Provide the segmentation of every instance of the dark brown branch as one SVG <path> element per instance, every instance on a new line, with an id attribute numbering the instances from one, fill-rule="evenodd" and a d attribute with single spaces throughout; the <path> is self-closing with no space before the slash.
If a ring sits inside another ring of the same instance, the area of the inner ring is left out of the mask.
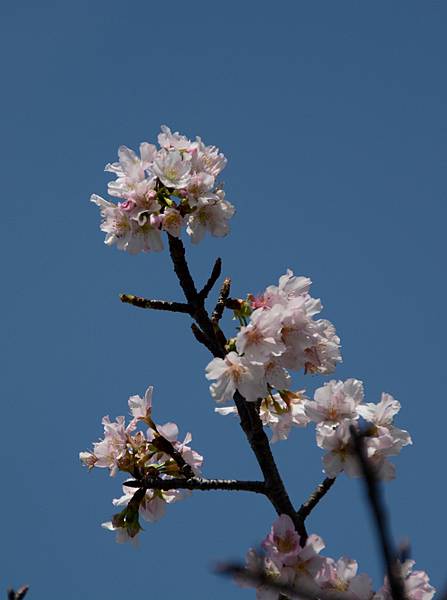
<path id="1" fill-rule="evenodd" d="M 176 274 L 187 301 L 191 306 L 195 306 L 198 301 L 198 293 L 188 267 L 185 257 L 185 250 L 181 240 L 168 234 L 169 247 L 170 253 L 174 268 Z"/>
<path id="2" fill-rule="evenodd" d="M 268 438 L 261 422 L 256 404 L 250 402 L 246 402 L 242 395 L 236 392 L 234 399 L 239 414 L 241 426 L 257 459 L 259 465 L 265 479 L 266 493 L 278 514 L 287 514 L 292 520 L 300 537 L 303 546 L 308 536 L 303 521 L 298 517 L 286 490 L 272 454 Z M 225 358 L 225 346 L 209 316 L 197 291 L 186 261 L 184 247 L 181 240 L 168 234 L 170 254 L 176 274 L 188 304 L 193 310 L 191 314 L 207 341 L 207 346 L 215 357 Z"/>
<path id="3" fill-rule="evenodd" d="M 283 514 L 290 516 L 301 539 L 301 544 L 304 545 L 307 538 L 307 532 L 303 520 L 299 518 L 294 508 L 286 490 L 272 453 L 269 441 L 264 429 L 255 404 L 251 402 L 247 402 L 237 390 L 234 396 L 234 400 L 239 413 L 241 426 L 245 433 L 263 474 L 267 488 L 267 494 L 278 515 Z"/>
<path id="4" fill-rule="evenodd" d="M 230 292 L 231 284 L 231 278 L 225 278 L 220 290 L 219 297 L 211 317 L 212 322 L 217 325 L 222 317 L 225 308 L 226 302 Z"/>
<path id="5" fill-rule="evenodd" d="M 335 482 L 335 478 L 325 478 L 325 480 L 319 485 L 317 487 L 305 503 L 302 504 L 300 508 L 297 512 L 298 516 L 304 521 L 309 515 L 322 498 L 323 498 Z"/>
<path id="6" fill-rule="evenodd" d="M 152 300 L 130 294 L 121 294 L 120 299 L 123 303 L 127 303 L 140 308 L 166 311 L 184 313 L 191 314 L 191 308 L 185 303 L 156 300 Z"/>
<path id="7" fill-rule="evenodd" d="M 212 271 L 208 280 L 202 289 L 199 293 L 200 299 L 204 300 L 207 298 L 210 292 L 217 281 L 221 274 L 222 264 L 221 258 L 217 258 L 214 264 Z"/>
<path id="8" fill-rule="evenodd" d="M 222 358 L 225 354 L 224 347 L 217 341 L 214 327 L 209 317 L 204 305 L 204 301 L 197 291 L 186 261 L 185 254 L 185 250 L 181 240 L 168 234 L 170 254 L 173 263 L 174 269 L 188 304 L 192 310 L 190 314 L 196 322 L 208 340 L 208 347 L 212 349 L 212 354 Z"/>
<path id="9" fill-rule="evenodd" d="M 20 587 L 17 591 L 10 589 L 8 591 L 8 600 L 23 600 L 29 589 L 29 586 L 24 586 Z"/>
<path id="10" fill-rule="evenodd" d="M 164 479 L 154 477 L 141 480 L 135 480 L 124 482 L 126 486 L 137 488 L 167 490 L 177 489 L 200 490 L 204 491 L 215 490 L 240 491 L 248 491 L 262 494 L 266 494 L 266 488 L 264 482 L 258 481 L 209 479 L 195 477 L 187 479 L 180 478 Z"/>
<path id="11" fill-rule="evenodd" d="M 356 430 L 355 426 L 351 426 L 350 430 L 353 442 L 353 445 L 357 455 L 361 469 L 369 503 L 371 508 L 382 553 L 384 563 L 387 573 L 392 596 L 394 600 L 405 600 L 405 594 L 402 579 L 400 575 L 398 562 L 389 526 L 389 521 L 387 512 L 384 504 L 375 470 L 367 456 L 364 441 L 364 436 Z"/>
<path id="12" fill-rule="evenodd" d="M 202 344 L 213 354 L 214 349 L 212 344 L 210 344 L 208 338 L 204 334 L 200 328 L 194 323 L 192 323 L 191 328 L 194 335 L 198 342 Z"/>

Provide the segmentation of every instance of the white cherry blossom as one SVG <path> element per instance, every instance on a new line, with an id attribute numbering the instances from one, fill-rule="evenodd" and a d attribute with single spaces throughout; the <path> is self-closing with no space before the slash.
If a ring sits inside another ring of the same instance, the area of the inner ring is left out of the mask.
<path id="1" fill-rule="evenodd" d="M 326 383 L 315 391 L 313 401 L 307 401 L 305 407 L 306 414 L 310 420 L 316 423 L 331 424 L 337 424 L 344 419 L 350 419 L 354 420 L 358 418 L 357 408 L 364 398 L 363 385 L 361 381 L 354 379 L 349 379 L 344 382 L 332 380 Z"/>
<path id="2" fill-rule="evenodd" d="M 232 351 L 227 354 L 224 359 L 218 358 L 213 359 L 208 365 L 206 369 L 206 378 L 215 381 L 210 387 L 210 391 L 213 398 L 218 402 L 231 401 L 237 389 L 247 401 L 254 401 L 265 396 L 267 392 L 267 389 L 264 377 L 264 370 L 261 364 L 252 363 L 243 357 L 240 357 L 236 352 Z"/>
<path id="3" fill-rule="evenodd" d="M 182 188 L 188 185 L 191 178 L 191 156 L 183 154 L 176 150 L 170 151 L 160 150 L 157 155 L 152 166 L 153 173 L 159 178 L 161 182 L 169 188 Z"/>

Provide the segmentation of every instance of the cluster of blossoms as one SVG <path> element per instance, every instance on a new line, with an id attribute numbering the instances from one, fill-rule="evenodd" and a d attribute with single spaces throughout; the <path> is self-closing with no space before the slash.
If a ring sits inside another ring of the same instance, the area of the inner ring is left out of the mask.
<path id="1" fill-rule="evenodd" d="M 248 552 L 246 562 L 248 571 L 254 573 L 261 571 L 269 575 L 272 580 L 297 589 L 296 594 L 285 596 L 297 599 L 312 596 L 318 598 L 323 591 L 325 598 L 332 595 L 336 598 L 344 597 L 348 600 L 392 600 L 389 585 L 386 577 L 383 587 L 374 593 L 371 580 L 367 574 L 357 575 L 358 566 L 356 561 L 345 557 L 336 560 L 319 555 L 326 545 L 318 535 L 310 535 L 303 546 L 291 520 L 287 515 L 281 515 L 273 525 L 269 534 L 262 543 L 263 553 L 261 554 L 252 549 Z M 426 573 L 422 571 L 411 571 L 415 561 L 406 561 L 401 568 L 401 575 L 407 600 L 431 600 L 435 592 Z M 279 593 L 264 585 L 259 585 L 256 590 L 258 600 L 277 600 Z M 240 584 L 249 587 L 253 587 L 241 577 Z M 298 589 L 302 591 L 301 597 Z"/>
<path id="2" fill-rule="evenodd" d="M 160 251 L 163 247 L 161 231 L 165 231 L 175 237 L 179 237 L 184 226 L 193 243 L 198 243 L 208 230 L 213 236 L 225 236 L 229 230 L 228 222 L 235 212 L 231 203 L 226 200 L 223 189 L 216 184 L 216 178 L 226 165 L 226 159 L 215 146 L 206 146 L 198 136 L 193 142 L 177 132 L 173 134 L 168 127 L 162 125 L 158 140 L 160 148 L 147 142 L 140 144 L 140 155 L 123 145 L 118 150 L 119 162 L 106 165 L 105 170 L 114 173 L 117 179 L 108 184 L 108 191 L 111 196 L 122 199 L 118 204 L 106 200 L 95 194 L 90 199 L 100 207 L 102 218 L 101 228 L 106 234 L 105 243 L 109 245 L 116 244 L 118 248 L 135 254 L 141 251 Z"/>
<path id="3" fill-rule="evenodd" d="M 317 445 L 326 452 L 323 458 L 324 471 L 328 477 L 333 478 L 343 471 L 352 478 L 362 475 L 356 452 L 353 447 L 350 426 L 358 427 L 359 416 L 367 423 L 364 429 L 364 442 L 367 455 L 375 469 L 376 476 L 386 481 L 395 478 L 395 466 L 388 461 L 388 457 L 398 454 L 403 447 L 412 443 L 411 438 L 407 431 L 398 428 L 393 425 L 393 419 L 400 409 L 400 403 L 387 393 L 382 394 L 380 402 L 376 404 L 370 403 L 363 404 L 364 394 L 362 382 L 353 378 L 343 381 L 331 380 L 315 391 L 313 401 L 304 396 L 304 390 L 297 392 L 283 390 L 262 399 L 260 406 L 260 416 L 263 423 L 272 429 L 272 442 L 287 439 L 292 425 L 305 426 L 311 422 L 315 422 Z M 235 406 L 214 409 L 221 415 L 238 414 Z"/>
<path id="4" fill-rule="evenodd" d="M 408 433 L 393 426 L 393 418 L 400 408 L 400 404 L 391 395 L 383 394 L 379 404 L 362 404 L 364 398 L 363 383 L 352 378 L 344 382 L 332 380 L 316 390 L 313 401 L 307 398 L 303 390 L 293 392 L 289 390 L 291 379 L 289 370 L 325 374 L 333 372 L 340 359 L 340 342 L 330 321 L 313 318 L 322 310 L 321 301 L 313 298 L 309 295 L 310 278 L 294 276 L 290 270 L 279 279 L 278 286 L 269 286 L 259 297 L 249 296 L 246 301 L 240 301 L 235 313 L 241 324 L 237 337 L 230 341 L 228 354 L 223 358 L 214 358 L 206 367 L 206 377 L 214 381 L 210 387 L 211 396 L 218 402 L 230 401 L 237 391 L 248 401 L 255 402 L 260 400 L 260 417 L 263 423 L 272 429 L 272 442 L 287 439 L 292 426 L 305 426 L 310 422 L 316 423 L 317 445 L 327 451 L 323 460 L 325 473 L 332 478 L 342 471 L 351 476 L 360 475 L 358 460 L 352 446 L 350 426 L 356 425 L 360 416 L 369 424 L 366 433 L 366 451 L 381 479 L 394 478 L 394 467 L 386 457 L 398 454 L 402 447 L 412 442 Z M 236 406 L 215 408 L 220 415 L 237 414 Z"/>
<path id="5" fill-rule="evenodd" d="M 288 370 L 325 374 L 333 372 L 337 363 L 341 361 L 340 350 L 340 341 L 335 332 L 334 326 L 327 320 L 313 318 L 323 309 L 320 300 L 312 298 L 309 293 L 311 282 L 307 277 L 295 277 L 289 269 L 286 274 L 280 277 L 278 286 L 270 286 L 259 297 L 249 296 L 247 300 L 240 302 L 240 308 L 236 313 L 242 325 L 236 337 L 230 344 L 231 351 L 222 359 L 217 357 L 208 364 L 205 377 L 215 381 L 210 387 L 211 394 L 217 402 L 231 400 L 236 390 L 248 401 L 256 401 L 269 395 L 271 389 L 284 390 L 289 389 L 291 378 Z"/>
<path id="6" fill-rule="evenodd" d="M 362 381 L 350 378 L 344 382 L 332 380 L 316 390 L 313 401 L 306 401 L 305 412 L 308 418 L 316 424 L 316 437 L 318 446 L 327 451 L 323 458 L 324 470 L 328 477 L 335 477 L 343 470 L 350 476 L 360 476 L 361 472 L 357 454 L 352 446 L 351 426 L 357 427 L 357 422 L 360 416 L 367 423 L 364 440 L 366 454 L 378 478 L 388 480 L 395 478 L 395 466 L 388 461 L 388 457 L 399 454 L 403 447 L 413 442 L 407 431 L 399 429 L 393 425 L 393 419 L 400 409 L 400 403 L 387 393 L 382 393 L 380 402 L 376 404 L 370 403 L 362 404 L 364 396 Z"/>
<path id="7" fill-rule="evenodd" d="M 143 398 L 136 395 L 129 398 L 128 403 L 132 419 L 126 426 L 125 417 L 119 416 L 113 423 L 108 416 L 103 418 L 104 438 L 93 444 L 93 452 L 80 452 L 80 459 L 90 469 L 95 467 L 108 468 L 112 477 L 119 471 L 131 474 L 136 480 L 143 481 L 149 477 L 153 478 L 168 479 L 184 477 L 183 469 L 178 459 L 190 466 L 194 474 L 199 475 L 203 457 L 188 446 L 193 437 L 188 432 L 183 442 L 177 441 L 178 429 L 176 423 L 155 424 L 152 418 L 152 394 L 153 388 L 149 386 Z M 190 492 L 183 490 L 173 490 L 165 491 L 154 489 L 137 489 L 123 485 L 123 496 L 112 501 L 115 506 L 124 507 L 111 521 L 103 524 L 105 528 L 117 532 L 117 542 L 123 542 L 135 538 L 141 529 L 139 515 L 146 521 L 154 522 L 164 515 L 166 503 L 176 502 Z M 138 429 L 140 425 L 146 430 Z"/>

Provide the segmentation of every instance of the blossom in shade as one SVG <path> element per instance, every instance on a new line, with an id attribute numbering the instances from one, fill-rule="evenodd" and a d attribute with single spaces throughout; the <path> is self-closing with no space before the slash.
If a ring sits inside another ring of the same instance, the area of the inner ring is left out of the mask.
<path id="1" fill-rule="evenodd" d="M 404 592 L 406 600 L 431 600 L 433 597 L 436 591 L 434 587 L 430 585 L 427 573 L 423 571 L 413 571 L 415 561 L 411 560 L 407 560 L 401 564 L 401 576 L 404 586 Z M 383 587 L 378 590 L 372 600 L 392 600 L 392 596 L 387 576 L 385 578 Z"/>
<path id="2" fill-rule="evenodd" d="M 378 431 L 375 433 L 380 435 L 380 430 L 386 429 L 392 437 L 396 446 L 401 448 L 412 443 L 411 437 L 407 431 L 398 428 L 393 425 L 394 416 L 398 413 L 401 407 L 400 403 L 396 400 L 390 394 L 382 393 L 381 400 L 378 404 L 368 403 L 364 405 L 360 405 L 357 409 L 359 414 L 367 421 L 375 425 Z"/>
<path id="3" fill-rule="evenodd" d="M 280 440 L 286 440 L 293 425 L 301 427 L 306 426 L 309 420 L 305 413 L 305 404 L 307 399 L 304 395 L 304 390 L 296 392 L 294 392 L 284 390 L 279 393 L 266 396 L 262 401 L 260 407 L 260 417 L 263 424 L 270 427 L 273 435 L 271 441 L 273 443 Z"/>
<path id="4" fill-rule="evenodd" d="M 116 542 L 120 544 L 130 542 L 134 547 L 138 547 L 139 540 L 137 535 L 130 536 L 126 528 L 127 527 L 122 527 L 114 525 L 112 521 L 108 521 L 101 524 L 101 526 L 105 529 L 116 533 Z"/>
<path id="5" fill-rule="evenodd" d="M 345 471 L 349 476 L 354 477 L 360 476 L 361 472 L 357 457 L 352 446 L 351 436 L 349 428 L 350 422 L 345 420 L 335 428 L 329 425 L 321 425 L 317 430 L 317 445 L 321 448 L 328 451 L 323 458 L 324 471 L 328 477 L 333 478 L 337 476 L 341 471 Z"/>
<path id="6" fill-rule="evenodd" d="M 357 575 L 358 565 L 356 561 L 345 557 L 342 557 L 336 561 L 330 558 L 326 558 L 321 568 L 316 577 L 316 581 L 320 587 L 327 594 L 334 591 L 334 597 L 341 593 L 346 594 L 346 600 L 371 600 L 373 593 L 372 582 L 369 576 L 365 574 Z"/>

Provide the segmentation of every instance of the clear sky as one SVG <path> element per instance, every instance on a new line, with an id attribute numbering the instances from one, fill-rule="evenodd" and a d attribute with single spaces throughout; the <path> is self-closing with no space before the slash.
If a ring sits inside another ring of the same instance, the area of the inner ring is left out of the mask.
<path id="1" fill-rule="evenodd" d="M 186 244 L 194 274 L 203 281 L 216 255 L 223 257 L 224 273 L 232 276 L 236 296 L 261 290 L 289 268 L 310 278 L 342 340 L 344 362 L 334 376 L 363 379 L 369 401 L 377 401 L 383 389 L 403 403 L 398 425 L 410 431 L 415 442 L 397 458 L 398 479 L 386 486 L 396 536 L 410 538 L 418 568 L 426 569 L 437 587 L 445 581 L 446 492 L 445 469 L 447 290 L 445 279 L 447 123 L 446 108 L 447 4 L 436 1 L 214 2 L 77 0 L 2 2 L 0 30 L 1 77 L 2 251 L 2 460 L 0 596 L 9 585 L 31 584 L 30 599 L 93 600 L 99 598 L 248 598 L 254 595 L 212 575 L 210 567 L 217 560 L 243 557 L 249 546 L 262 540 L 275 516 L 266 500 L 246 494 L 198 493 L 171 508 L 163 521 L 146 527 L 139 550 L 115 544 L 113 536 L 98 526 L 112 515 L 111 499 L 120 495 L 120 481 L 99 470 L 88 475 L 77 455 L 101 435 L 101 416 L 127 414 L 127 398 L 154 384 L 155 419 L 177 421 L 182 432 L 193 431 L 193 447 L 205 455 L 205 476 L 258 478 L 258 469 L 235 419 L 216 416 L 203 371 L 209 356 L 192 338 L 186 316 L 143 312 L 120 303 L 117 295 L 124 291 L 153 297 L 181 299 L 167 254 L 132 256 L 104 246 L 97 209 L 88 202 L 91 192 L 105 195 L 109 175 L 103 172 L 104 163 L 115 160 L 118 146 L 154 140 L 161 123 L 219 146 L 229 159 L 224 177 L 228 199 L 238 208 L 230 238 L 210 239 L 196 248 Z M 359 482 L 342 476 L 309 521 L 309 529 L 325 538 L 328 556 L 351 555 L 379 584 L 381 569 Z M 297 430 L 274 451 L 297 506 L 321 480 L 321 452 L 315 447 L 313 430 Z M 295 384 L 313 391 L 321 379 L 298 377 Z"/>

